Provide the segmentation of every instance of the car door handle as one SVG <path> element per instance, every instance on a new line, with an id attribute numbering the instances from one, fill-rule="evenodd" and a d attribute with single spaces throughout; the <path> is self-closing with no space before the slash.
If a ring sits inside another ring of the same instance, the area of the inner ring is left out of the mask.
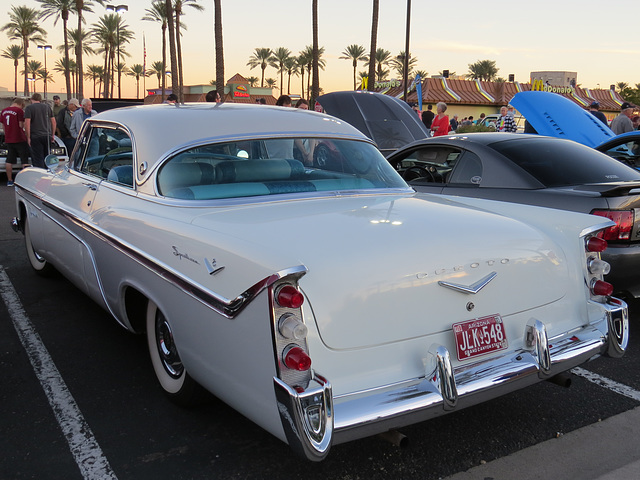
<path id="1" fill-rule="evenodd" d="M 97 186 L 95 184 L 91 183 L 84 183 L 83 185 L 94 191 L 96 191 L 97 190 Z"/>

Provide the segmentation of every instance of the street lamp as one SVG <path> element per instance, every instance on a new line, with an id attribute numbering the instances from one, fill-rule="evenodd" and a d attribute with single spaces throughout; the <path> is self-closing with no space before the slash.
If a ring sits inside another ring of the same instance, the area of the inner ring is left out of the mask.
<path id="1" fill-rule="evenodd" d="M 128 11 L 128 5 L 119 5 L 115 6 L 111 5 L 107 5 L 106 10 L 110 12 L 116 12 L 119 16 L 117 24 L 117 58 L 118 80 L 118 98 L 121 98 L 121 72 L 120 63 L 121 65 L 120 50 L 119 27 L 120 21 L 120 14 Z"/>
<path id="2" fill-rule="evenodd" d="M 38 45 L 37 48 L 40 49 L 44 50 L 44 69 L 45 73 L 44 80 L 44 95 L 45 101 L 47 98 L 47 68 L 46 51 L 52 49 L 52 45 Z"/>

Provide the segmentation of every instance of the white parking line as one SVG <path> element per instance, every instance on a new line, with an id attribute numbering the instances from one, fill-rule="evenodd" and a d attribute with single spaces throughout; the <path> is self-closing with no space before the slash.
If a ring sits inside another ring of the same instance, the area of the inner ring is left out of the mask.
<path id="1" fill-rule="evenodd" d="M 575 367 L 571 372 L 586 379 L 587 380 L 602 387 L 606 388 L 614 392 L 640 402 L 640 392 L 626 385 L 614 381 L 579 367 Z"/>
<path id="2" fill-rule="evenodd" d="M 116 476 L 93 435 L 92 431 L 84 418 L 41 339 L 26 314 L 17 294 L 4 269 L 0 265 L 0 295 L 6 305 L 15 329 L 22 344 L 28 355 L 33 368 L 44 390 L 50 405 L 66 439 L 72 454 L 82 474 L 84 479 L 108 479 L 117 480 Z"/>

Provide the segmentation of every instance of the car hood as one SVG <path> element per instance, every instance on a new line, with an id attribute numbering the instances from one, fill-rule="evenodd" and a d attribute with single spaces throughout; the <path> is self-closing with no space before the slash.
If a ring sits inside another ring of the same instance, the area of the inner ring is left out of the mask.
<path id="1" fill-rule="evenodd" d="M 391 152 L 416 140 L 426 138 L 428 134 L 426 128 L 417 115 L 407 104 L 391 96 L 362 91 L 350 92 L 336 92 L 323 95 L 316 100 L 323 108 L 326 113 L 345 121 L 359 130 L 375 142 L 379 149 L 386 154 Z"/>
<path id="2" fill-rule="evenodd" d="M 640 142 L 640 131 L 636 130 L 635 131 L 627 132 L 613 137 L 608 139 L 599 145 L 595 147 L 597 150 L 605 153 L 609 150 L 615 147 L 623 146 L 627 143 L 632 142 Z"/>
<path id="3" fill-rule="evenodd" d="M 593 148 L 616 136 L 611 129 L 586 110 L 581 108 L 569 99 L 555 93 L 540 91 L 517 92 L 510 102 L 527 120 L 535 129 L 538 134 L 549 136 L 569 139 Z"/>
<path id="4" fill-rule="evenodd" d="M 232 285 L 236 276 L 251 284 L 258 281 L 265 275 L 303 264 L 309 271 L 299 282 L 306 297 L 306 312 L 313 317 L 321 340 L 332 349 L 361 348 L 420 337 L 450 329 L 453 323 L 493 314 L 505 317 L 551 303 L 563 297 L 568 286 L 577 280 L 569 278 L 564 254 L 555 243 L 538 230 L 511 218 L 466 206 L 445 198 L 417 194 L 412 196 L 342 198 L 258 205 L 206 214 L 195 218 L 192 223 L 208 231 L 234 232 L 234 256 L 243 262 L 235 267 L 221 253 L 216 260 L 227 267 L 215 278 L 223 284 Z M 467 294 L 442 286 L 439 281 L 471 286 L 494 273 L 498 274 L 478 294 Z M 227 292 L 231 298 L 241 292 Z M 470 301 L 476 305 L 475 310 L 468 306 Z M 269 273 L 264 269 L 269 265 L 273 270 Z"/>

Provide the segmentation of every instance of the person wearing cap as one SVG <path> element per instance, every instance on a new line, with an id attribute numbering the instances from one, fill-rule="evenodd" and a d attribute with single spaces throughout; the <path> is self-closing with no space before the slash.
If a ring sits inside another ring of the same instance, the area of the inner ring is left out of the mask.
<path id="1" fill-rule="evenodd" d="M 58 95 L 54 95 L 53 98 L 53 106 L 52 108 L 54 116 L 58 117 L 57 116 L 61 109 L 62 111 L 63 105 L 61 104 L 61 100 Z"/>
<path id="2" fill-rule="evenodd" d="M 72 135 L 70 129 L 74 112 L 81 107 L 77 98 L 70 98 L 66 107 L 62 108 L 56 117 L 57 126 L 60 138 L 62 139 L 67 149 L 67 152 L 70 157 L 76 140 Z"/>
<path id="3" fill-rule="evenodd" d="M 601 121 L 606 125 L 608 126 L 608 122 L 605 116 L 602 112 L 599 111 L 599 103 L 598 101 L 594 101 L 590 104 L 589 109 L 590 113 L 593 115 Z"/>
<path id="4" fill-rule="evenodd" d="M 621 106 L 621 111 L 619 115 L 611 122 L 611 128 L 613 132 L 617 135 L 624 133 L 629 132 L 634 130 L 633 125 L 631 118 L 633 116 L 634 106 L 628 102 L 624 102 Z"/>

